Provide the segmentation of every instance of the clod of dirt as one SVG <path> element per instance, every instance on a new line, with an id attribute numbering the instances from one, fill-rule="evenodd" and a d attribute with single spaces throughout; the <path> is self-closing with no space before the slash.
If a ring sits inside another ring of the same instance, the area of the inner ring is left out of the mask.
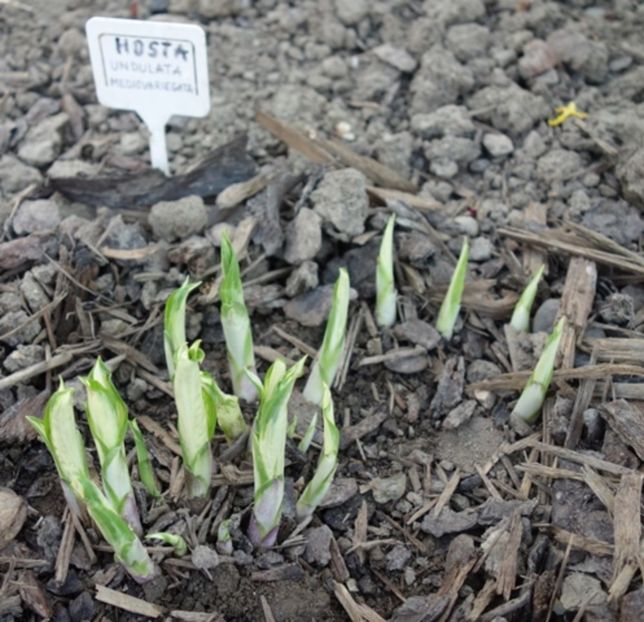
<path id="1" fill-rule="evenodd" d="M 302 325 L 310 327 L 322 325 L 326 318 L 331 307 L 333 287 L 332 285 L 324 285 L 298 296 L 287 303 L 283 309 L 286 316 L 296 321 Z"/>
<path id="2" fill-rule="evenodd" d="M 559 600 L 563 608 L 568 611 L 577 610 L 583 606 L 593 606 L 605 604 L 607 600 L 607 595 L 602 588 L 599 580 L 586 574 L 580 573 L 574 573 L 567 576 L 564 580 L 562 587 L 562 592 Z"/>
<path id="3" fill-rule="evenodd" d="M 420 525 L 420 530 L 437 538 L 449 533 L 459 533 L 471 529 L 478 524 L 478 519 L 476 511 L 466 510 L 459 512 L 454 512 L 450 507 L 446 507 L 441 510 L 439 515 L 435 516 L 433 512 L 426 515 Z"/>
<path id="4" fill-rule="evenodd" d="M 322 241 L 321 220 L 319 214 L 308 208 L 302 208 L 289 226 L 287 236 L 287 242 L 284 254 L 284 259 L 291 264 L 299 264 L 305 261 L 313 259 L 321 249 Z"/>
<path id="5" fill-rule="evenodd" d="M 437 389 L 430 405 L 431 415 L 433 419 L 439 419 L 453 407 L 458 404 L 462 396 L 464 384 L 464 361 L 463 357 L 453 357 L 447 360 L 439 377 Z"/>
<path id="6" fill-rule="evenodd" d="M 35 232 L 53 230 L 59 223 L 61 219 L 58 205 L 55 201 L 48 199 L 41 199 L 37 200 L 25 201 L 20 204 L 12 223 L 14 231 L 17 235 L 24 235 Z"/>
<path id="7" fill-rule="evenodd" d="M 450 411 L 444 420 L 442 425 L 443 429 L 450 430 L 458 428 L 471 418 L 476 408 L 476 401 L 472 400 L 468 400 L 463 402 Z"/>
<path id="8" fill-rule="evenodd" d="M 378 504 L 383 504 L 400 499 L 405 494 L 406 488 L 406 474 L 403 472 L 387 478 L 375 478 L 371 483 L 371 488 L 374 499 Z"/>
<path id="9" fill-rule="evenodd" d="M 356 480 L 352 478 L 336 478 L 333 482 L 327 493 L 319 505 L 320 508 L 332 508 L 343 504 L 357 494 L 358 490 L 358 486 Z"/>
<path id="10" fill-rule="evenodd" d="M 24 499 L 8 488 L 0 488 L 0 550 L 15 538 L 22 528 L 26 519 L 27 509 L 27 505 Z"/>
<path id="11" fill-rule="evenodd" d="M 0 185 L 6 193 L 12 193 L 18 192 L 33 184 L 39 185 L 43 179 L 41 174 L 36 168 L 28 166 L 15 156 L 8 154 L 4 154 L 0 159 Z"/>
<path id="12" fill-rule="evenodd" d="M 402 544 L 398 544 L 385 556 L 387 570 L 391 572 L 394 571 L 399 571 L 403 570 L 411 559 L 413 555 L 409 548 Z"/>
<path id="13" fill-rule="evenodd" d="M 160 238 L 170 242 L 188 237 L 195 234 L 200 234 L 207 225 L 207 214 L 202 197 L 191 195 L 175 201 L 163 201 L 156 204 L 151 208 L 148 221 L 155 234 Z"/>
<path id="14" fill-rule="evenodd" d="M 407 341 L 413 344 L 417 344 L 429 351 L 435 349 L 441 339 L 440 335 L 432 325 L 427 322 L 417 319 L 412 319 L 401 323 L 395 326 L 394 331 L 394 335 L 399 339 Z"/>
<path id="15" fill-rule="evenodd" d="M 201 570 L 206 570 L 214 568 L 218 566 L 220 562 L 219 556 L 215 550 L 205 545 L 198 545 L 192 550 L 191 560 L 195 567 Z"/>
<path id="16" fill-rule="evenodd" d="M 87 591 L 83 591 L 76 598 L 72 600 L 69 606 L 69 613 L 73 622 L 87 622 L 94 619 L 95 611 L 96 607 L 95 602 L 91 594 Z"/>
<path id="17" fill-rule="evenodd" d="M 304 555 L 307 562 L 316 564 L 321 567 L 327 566 L 331 558 L 330 545 L 334 535 L 327 525 L 322 526 L 310 529 L 305 532 L 307 539 L 306 549 Z"/>
<path id="18" fill-rule="evenodd" d="M 644 148 L 640 148 L 635 151 L 628 157 L 622 160 L 616 168 L 616 174 L 621 184 L 624 197 L 629 201 L 643 209 L 644 207 Z"/>

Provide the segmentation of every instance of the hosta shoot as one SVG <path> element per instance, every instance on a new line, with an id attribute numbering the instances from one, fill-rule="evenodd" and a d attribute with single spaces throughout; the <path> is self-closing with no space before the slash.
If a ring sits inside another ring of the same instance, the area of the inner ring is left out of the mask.
<path id="1" fill-rule="evenodd" d="M 73 406 L 73 389 L 66 388 L 61 379 L 59 388 L 50 398 L 45 407 L 42 419 L 30 416 L 26 418 L 36 430 L 49 451 L 56 466 L 66 500 L 71 508 L 77 515 L 81 515 L 81 508 L 75 495 L 76 483 L 81 480 L 90 478 L 84 442 L 76 424 Z"/>
<path id="2" fill-rule="evenodd" d="M 171 379 L 174 375 L 175 361 L 178 351 L 186 342 L 185 317 L 187 299 L 190 293 L 200 286 L 201 282 L 190 283 L 187 278 L 184 283 L 168 297 L 165 307 L 164 322 L 164 345 L 167 368 Z"/>
<path id="3" fill-rule="evenodd" d="M 397 296 L 394 279 L 393 238 L 395 219 L 395 214 L 392 214 L 389 219 L 384 232 L 377 261 L 376 282 L 376 319 L 378 324 L 382 327 L 388 327 L 394 325 L 396 318 L 396 304 Z"/>
<path id="4" fill-rule="evenodd" d="M 518 332 L 525 332 L 529 331 L 531 310 L 536 296 L 539 283 L 544 271 L 545 266 L 541 265 L 535 273 L 523 291 L 514 309 L 511 319 L 510 324 L 513 329 Z"/>
<path id="5" fill-rule="evenodd" d="M 565 325 L 565 317 L 562 317 L 549 336 L 539 359 L 512 412 L 512 416 L 531 424 L 539 414 L 552 378 L 560 342 Z"/>
<path id="6" fill-rule="evenodd" d="M 202 372 L 201 376 L 203 396 L 209 408 L 216 413 L 217 423 L 230 443 L 246 432 L 248 428 L 241 411 L 238 398 L 236 396 L 227 394 L 221 390 L 212 376 L 206 372 Z"/>
<path id="7" fill-rule="evenodd" d="M 225 519 L 220 524 L 217 530 L 217 550 L 219 553 L 229 555 L 233 553 L 233 545 L 231 533 L 231 519 Z"/>
<path id="8" fill-rule="evenodd" d="M 304 397 L 310 402 L 320 406 L 323 396 L 323 388 L 325 384 L 330 387 L 333 382 L 344 348 L 350 293 L 349 275 L 345 268 L 341 268 L 334 287 L 332 304 L 326 327 L 322 345 L 319 350 L 303 392 Z"/>
<path id="9" fill-rule="evenodd" d="M 188 547 L 183 537 L 177 534 L 166 532 L 155 532 L 145 535 L 146 539 L 151 539 L 158 540 L 173 547 L 176 555 L 180 557 L 186 555 Z"/>
<path id="10" fill-rule="evenodd" d="M 224 234 L 221 241 L 221 265 L 223 278 L 220 285 L 219 294 L 221 304 L 220 315 L 225 338 L 232 383 L 234 392 L 238 397 L 249 402 L 255 401 L 257 397 L 257 392 L 255 387 L 248 377 L 247 372 L 255 373 L 255 364 L 252 335 L 250 321 L 247 309 L 245 305 L 239 265 L 233 249 L 228 237 Z"/>
<path id="11" fill-rule="evenodd" d="M 340 433 L 335 423 L 333 404 L 330 391 L 325 385 L 322 402 L 322 414 L 324 425 L 324 439 L 322 452 L 319 458 L 317 468 L 311 480 L 302 493 L 297 502 L 296 508 L 298 519 L 302 520 L 312 515 L 316 508 L 322 500 L 331 486 L 337 466 L 340 440 Z"/>
<path id="12" fill-rule="evenodd" d="M 154 498 L 159 498 L 161 495 L 146 445 L 143 436 L 136 420 L 129 420 L 130 430 L 134 439 L 139 477 L 147 492 Z"/>
<path id="13" fill-rule="evenodd" d="M 460 255 L 446 294 L 439 311 L 436 328 L 443 338 L 447 340 L 451 340 L 460 309 L 467 271 L 469 252 L 469 245 L 466 237 L 463 243 Z"/>
<path id="14" fill-rule="evenodd" d="M 90 429 L 97 451 L 100 464 L 103 488 L 112 506 L 130 525 L 139 535 L 142 530 L 139 514 L 130 479 L 124 442 L 128 427 L 128 410 L 112 381 L 109 369 L 99 357 L 90 373 L 83 381 L 86 387 L 87 395 L 86 413 Z"/>
<path id="15" fill-rule="evenodd" d="M 281 518 L 284 492 L 284 466 L 288 419 L 287 407 L 295 382 L 302 372 L 305 362 L 304 358 L 287 370 L 285 364 L 279 359 L 269 368 L 266 374 L 258 412 L 254 422 L 251 435 L 254 476 L 254 505 L 249 527 L 249 536 L 254 545 L 264 548 L 270 547 L 275 543 Z"/>
<path id="16" fill-rule="evenodd" d="M 156 569 L 141 541 L 130 526 L 114 509 L 111 504 L 96 485 L 89 478 L 76 482 L 74 489 L 78 497 L 84 502 L 91 517 L 105 539 L 110 545 L 114 551 L 116 560 L 122 564 L 134 579 L 141 583 L 148 581 L 156 575 Z"/>
<path id="17" fill-rule="evenodd" d="M 188 496 L 193 497 L 205 496 L 209 489 L 212 476 L 212 458 L 210 442 L 213 435 L 216 421 L 216 414 L 208 406 L 202 395 L 202 383 L 199 365 L 204 355 L 197 342 L 189 348 L 185 344 L 178 350 L 174 378 L 174 391 L 178 417 L 178 429 L 184 467 L 187 473 Z"/>

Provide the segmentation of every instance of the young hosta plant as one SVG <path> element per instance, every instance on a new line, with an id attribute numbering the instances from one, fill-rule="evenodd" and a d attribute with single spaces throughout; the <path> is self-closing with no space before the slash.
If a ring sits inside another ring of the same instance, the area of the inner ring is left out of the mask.
<path id="1" fill-rule="evenodd" d="M 228 441 L 232 442 L 248 430 L 248 426 L 245 421 L 241 412 L 238 397 L 224 393 L 217 384 L 213 377 L 206 372 L 201 372 L 202 389 L 204 399 L 209 406 L 216 414 L 218 427 L 220 427 Z"/>
<path id="2" fill-rule="evenodd" d="M 185 344 L 179 349 L 175 361 L 174 388 L 175 400 L 178 413 L 178 429 L 184 467 L 187 472 L 188 496 L 193 497 L 206 496 L 210 486 L 213 466 L 210 444 L 216 424 L 216 414 L 202 394 L 202 383 L 199 365 L 205 355 L 199 346 L 199 342 L 195 342 L 190 348 Z"/>
<path id="3" fill-rule="evenodd" d="M 327 322 L 322 345 L 319 350 L 303 392 L 304 397 L 310 402 L 320 406 L 322 400 L 324 384 L 331 388 L 344 348 L 350 293 L 350 286 L 348 272 L 342 267 L 334 287 L 332 305 Z"/>
<path id="4" fill-rule="evenodd" d="M 182 536 L 168 532 L 155 532 L 145 535 L 146 539 L 151 539 L 158 540 L 173 547 L 176 555 L 180 557 L 184 556 L 186 554 L 188 549 L 187 544 Z"/>
<path id="5" fill-rule="evenodd" d="M 190 293 L 201 285 L 201 282 L 189 283 L 188 278 L 184 283 L 168 297 L 165 307 L 164 320 L 164 345 L 167 368 L 171 379 L 174 375 L 175 364 L 175 360 L 179 350 L 186 342 L 185 317 L 187 299 Z"/>
<path id="6" fill-rule="evenodd" d="M 116 557 L 137 581 L 144 582 L 155 576 L 155 568 L 140 540 L 130 526 L 119 514 L 98 487 L 91 481 L 87 464 L 86 451 L 81 435 L 76 425 L 73 408 L 73 390 L 65 388 L 62 382 L 59 388 L 47 402 L 42 420 L 32 417 L 28 418 L 39 434 L 52 455 L 68 501 L 73 510 L 77 511 L 81 505 L 85 507 L 108 543 L 113 547 Z"/>
<path id="7" fill-rule="evenodd" d="M 512 417 L 531 424 L 537 417 L 540 411 L 552 378 L 559 345 L 565 325 L 565 317 L 562 317 L 554 328 L 547 340 L 541 355 L 523 391 L 512 412 Z"/>
<path id="8" fill-rule="evenodd" d="M 340 438 L 340 433 L 335 423 L 333 404 L 329 388 L 325 385 L 323 393 L 322 406 L 321 406 L 324 425 L 324 439 L 322 452 L 319 459 L 317 468 L 311 480 L 302 493 L 296 504 L 296 508 L 298 519 L 302 520 L 312 515 L 315 510 L 326 494 L 331 485 L 337 467 Z"/>
<path id="9" fill-rule="evenodd" d="M 254 504 L 249 526 L 249 537 L 254 545 L 264 548 L 269 548 L 275 543 L 281 518 L 284 492 L 284 470 L 285 448 L 288 424 L 287 406 L 296 380 L 301 375 L 305 362 L 303 358 L 287 370 L 285 364 L 279 359 L 267 371 L 261 393 L 259 409 L 254 422 L 251 435 L 254 477 Z"/>
<path id="10" fill-rule="evenodd" d="M 100 464 L 103 488 L 114 509 L 123 517 L 139 535 L 142 531 L 138 509 L 131 483 L 127 461 L 124 442 L 128 427 L 128 410 L 112 381 L 110 370 L 99 357 L 90 373 L 83 381 L 86 387 L 87 395 L 86 413 L 90 429 L 97 451 Z"/>
<path id="11" fill-rule="evenodd" d="M 393 242 L 393 237 L 395 221 L 395 214 L 392 214 L 389 219 L 384 232 L 377 261 L 376 282 L 376 289 L 377 293 L 376 302 L 376 319 L 378 324 L 382 327 L 388 327 L 394 325 L 396 318 L 396 304 L 397 296 L 394 279 Z"/>
<path id="12" fill-rule="evenodd" d="M 535 273 L 523 291 L 514 309 L 510 324 L 513 329 L 518 332 L 525 332 L 529 331 L 530 323 L 530 314 L 536 296 L 539 283 L 546 266 L 542 265 Z"/>
<path id="13" fill-rule="evenodd" d="M 144 441 L 143 436 L 136 420 L 129 420 L 130 430 L 134 439 L 137 458 L 137 464 L 140 479 L 148 493 L 156 499 L 160 497 L 161 495 L 146 445 Z"/>
<path id="14" fill-rule="evenodd" d="M 228 237 L 224 234 L 221 241 L 221 263 L 223 278 L 220 285 L 219 294 L 221 305 L 220 315 L 225 338 L 232 383 L 235 394 L 239 397 L 249 402 L 253 402 L 258 398 L 256 389 L 246 372 L 255 373 L 255 363 L 251 328 L 249 316 L 244 301 L 239 265 L 233 249 Z"/>
<path id="15" fill-rule="evenodd" d="M 82 511 L 75 492 L 74 482 L 84 479 L 90 479 L 85 446 L 81 435 L 76 425 L 73 406 L 73 389 L 66 388 L 61 379 L 59 387 L 47 402 L 42 419 L 30 416 L 26 418 L 36 430 L 52 456 L 54 460 L 66 500 L 71 509 L 80 517 Z"/>
<path id="16" fill-rule="evenodd" d="M 467 238 L 465 237 L 459 258 L 446 294 L 439 311 L 436 328 L 443 338 L 447 340 L 451 339 L 460 309 L 462 296 L 464 288 L 469 254 L 469 246 Z"/>

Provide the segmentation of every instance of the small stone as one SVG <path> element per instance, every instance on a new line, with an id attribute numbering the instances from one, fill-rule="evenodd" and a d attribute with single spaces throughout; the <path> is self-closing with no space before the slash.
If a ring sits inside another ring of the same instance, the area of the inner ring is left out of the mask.
<path id="1" fill-rule="evenodd" d="M 218 566 L 220 562 L 219 556 L 215 550 L 205 545 L 197 545 L 193 550 L 191 556 L 191 560 L 195 567 L 201 570 L 207 570 L 212 569 Z"/>
<path id="2" fill-rule="evenodd" d="M 554 326 L 555 319 L 559 311 L 560 303 L 560 299 L 547 299 L 540 305 L 535 313 L 533 320 L 532 329 L 533 333 L 544 332 L 550 333 Z"/>
<path id="3" fill-rule="evenodd" d="M 17 235 L 25 235 L 36 232 L 52 230 L 56 228 L 61 220 L 59 208 L 55 201 L 47 199 L 40 199 L 38 200 L 26 200 L 21 203 L 16 213 L 12 223 L 14 231 Z"/>
<path id="4" fill-rule="evenodd" d="M 470 529 L 477 525 L 478 521 L 477 513 L 470 510 L 464 510 L 459 512 L 455 512 L 448 507 L 444 507 L 438 516 L 435 516 L 433 510 L 426 514 L 420 525 L 420 529 L 424 532 L 438 538 L 450 533 L 459 533 Z"/>
<path id="5" fill-rule="evenodd" d="M 399 258 L 421 268 L 425 268 L 428 260 L 436 254 L 438 249 L 426 234 L 415 231 L 405 232 L 396 234 L 396 238 Z"/>
<path id="6" fill-rule="evenodd" d="M 468 138 L 450 136 L 437 139 L 425 144 L 424 151 L 428 160 L 432 161 L 436 159 L 449 160 L 462 164 L 467 164 L 477 159 L 481 153 L 480 147 L 475 141 Z"/>
<path id="7" fill-rule="evenodd" d="M 508 155 L 513 152 L 514 148 L 512 140 L 507 136 L 503 134 L 492 133 L 488 133 L 484 135 L 482 142 L 485 148 L 492 157 L 502 157 Z"/>
<path id="8" fill-rule="evenodd" d="M 404 569 L 410 561 L 412 557 L 412 553 L 409 548 L 401 544 L 397 544 L 386 556 L 386 564 L 387 571 L 399 571 Z"/>
<path id="9" fill-rule="evenodd" d="M 429 365 L 429 360 L 426 354 L 422 353 L 413 353 L 405 356 L 401 356 L 393 359 L 386 360 L 384 364 L 386 368 L 400 374 L 414 374 L 425 370 Z"/>
<path id="10" fill-rule="evenodd" d="M 83 590 L 77 597 L 73 599 L 69 605 L 69 611 L 71 619 L 75 622 L 88 622 L 94 619 L 95 611 L 95 604 L 94 600 L 89 592 Z"/>
<path id="11" fill-rule="evenodd" d="M 328 491 L 318 506 L 323 509 L 336 507 L 342 505 L 348 501 L 358 493 L 358 486 L 356 480 L 352 478 L 335 478 Z"/>
<path id="12" fill-rule="evenodd" d="M 339 232 L 352 236 L 358 235 L 364 232 L 364 225 L 368 212 L 369 200 L 366 190 L 367 182 L 365 176 L 355 169 L 348 168 L 326 173 L 311 197 L 315 212 L 325 221 L 329 221 Z"/>
<path id="13" fill-rule="evenodd" d="M 560 602 L 564 609 L 568 611 L 575 611 L 582 607 L 589 607 L 601 605 L 607 602 L 607 595 L 602 588 L 601 583 L 598 579 L 586 574 L 577 572 L 567 575 L 563 582 L 561 591 Z"/>
<path id="14" fill-rule="evenodd" d="M 628 157 L 620 160 L 615 172 L 621 184 L 623 194 L 626 199 L 641 209 L 644 209 L 644 147 L 637 150 Z"/>
<path id="15" fill-rule="evenodd" d="M 599 313 L 602 319 L 608 323 L 623 326 L 627 326 L 632 322 L 635 313 L 634 308 L 634 302 L 632 297 L 628 295 L 620 293 L 614 293 L 609 296 L 599 308 Z"/>
<path id="16" fill-rule="evenodd" d="M 555 181 L 564 181 L 570 179 L 583 168 L 583 162 L 581 157 L 577 152 L 564 149 L 552 149 L 539 158 L 537 162 L 537 174 L 544 182 L 551 183 Z"/>
<path id="17" fill-rule="evenodd" d="M 47 170 L 47 176 L 50 180 L 73 177 L 91 177 L 98 174 L 100 167 L 98 164 L 93 163 L 82 160 L 65 160 L 57 159 Z"/>
<path id="18" fill-rule="evenodd" d="M 523 144 L 523 151 L 529 156 L 535 159 L 544 154 L 547 148 L 544 140 L 536 130 L 532 130 L 526 137 Z"/>
<path id="19" fill-rule="evenodd" d="M 608 72 L 608 65 L 609 53 L 605 44 L 599 41 L 593 41 L 580 32 L 567 28 L 563 28 L 550 33 L 547 39 L 547 43 L 559 62 L 565 63 L 571 70 L 585 78 L 588 82 L 596 84 L 603 82 Z"/>
<path id="20" fill-rule="evenodd" d="M 152 207 L 148 217 L 148 221 L 156 236 L 169 242 L 188 237 L 195 234 L 200 234 L 207 225 L 207 212 L 202 198 L 198 196 L 188 196 L 176 201 L 166 201 L 157 203 Z"/>
<path id="21" fill-rule="evenodd" d="M 305 207 L 300 209 L 297 215 L 290 224 L 288 228 L 286 247 L 284 253 L 284 257 L 286 261 L 292 264 L 298 264 L 314 258 L 320 250 L 322 245 L 322 241 L 321 220 L 317 213 L 310 209 Z"/>
<path id="22" fill-rule="evenodd" d="M 429 351 L 435 349 L 441 340 L 441 336 L 432 325 L 424 321 L 417 319 L 411 319 L 396 325 L 394 329 L 394 334 L 398 339 L 405 340 L 413 344 L 417 344 Z"/>
<path id="23" fill-rule="evenodd" d="M 341 22 L 347 26 L 353 26 L 357 24 L 369 14 L 369 3 L 365 0 L 335 0 L 336 15 Z"/>
<path id="24" fill-rule="evenodd" d="M 441 158 L 431 160 L 430 165 L 430 171 L 439 178 L 450 179 L 458 174 L 458 164 L 451 160 Z"/>
<path id="25" fill-rule="evenodd" d="M 38 363 L 44 360 L 44 350 L 42 346 L 34 344 L 24 345 L 21 344 L 5 358 L 3 364 L 5 369 L 11 373 Z"/>
<path id="26" fill-rule="evenodd" d="M 333 286 L 331 285 L 324 285 L 298 296 L 287 303 L 284 307 L 284 312 L 286 316 L 297 321 L 304 326 L 318 326 L 322 325 L 326 318 L 331 307 Z"/>
<path id="27" fill-rule="evenodd" d="M 25 189 L 29 185 L 34 184 L 39 185 L 43 180 L 41 173 L 35 168 L 29 166 L 11 154 L 5 154 L 0 159 L 0 186 L 5 193 L 15 193 Z"/>
<path id="28" fill-rule="evenodd" d="M 469 253 L 469 260 L 476 262 L 483 262 L 489 260 L 492 254 L 494 248 L 492 243 L 488 237 L 477 237 L 471 241 Z"/>
<path id="29" fill-rule="evenodd" d="M 50 164 L 56 159 L 60 152 L 62 147 L 62 138 L 60 131 L 69 121 L 69 117 L 66 113 L 62 112 L 58 114 L 43 120 L 36 125 L 29 129 L 18 150 L 18 156 L 27 163 L 36 166 L 44 166 Z"/>
<path id="30" fill-rule="evenodd" d="M 398 474 L 387 478 L 375 478 L 371 483 L 371 488 L 374 499 L 378 504 L 383 504 L 400 499 L 406 493 L 406 474 L 402 472 Z"/>
<path id="31" fill-rule="evenodd" d="M 588 442 L 593 443 L 599 442 L 603 434 L 604 427 L 603 424 L 603 420 L 598 410 L 594 408 L 589 408 L 584 411 L 582 416 L 583 420 L 583 433 L 584 437 Z"/>
<path id="32" fill-rule="evenodd" d="M 486 53 L 488 47 L 490 42 L 490 32 L 488 28 L 476 23 L 466 23 L 452 26 L 447 30 L 446 42 L 448 47 L 459 61 L 466 62 Z"/>
<path id="33" fill-rule="evenodd" d="M 27 504 L 24 499 L 9 488 L 0 488 L 0 550 L 8 544 L 16 537 L 23 527 L 27 514 Z"/>
<path id="34" fill-rule="evenodd" d="M 372 50 L 372 53 L 382 61 L 394 67 L 404 73 L 410 73 L 414 71 L 417 65 L 416 61 L 406 50 L 395 47 L 389 43 L 385 43 Z"/>
<path id="35" fill-rule="evenodd" d="M 24 343 L 30 344 L 40 332 L 41 328 L 40 321 L 36 320 L 28 321 L 30 318 L 25 311 L 20 310 L 10 312 L 0 316 L 0 335 L 3 335 L 20 327 L 16 332 L 10 332 L 12 333 L 1 341 L 7 344 L 14 347 Z"/>
<path id="36" fill-rule="evenodd" d="M 417 134 L 426 139 L 452 135 L 469 137 L 474 135 L 475 131 L 475 127 L 466 107 L 450 104 L 439 108 L 431 113 L 422 113 L 414 114 L 411 118 L 411 128 Z"/>
<path id="37" fill-rule="evenodd" d="M 625 595 L 621 598 L 620 609 L 619 622 L 640 622 L 642 613 L 644 610 L 644 588 L 640 587 L 640 588 L 632 591 Z"/>
<path id="38" fill-rule="evenodd" d="M 533 39 L 525 45 L 523 52 L 523 56 L 518 62 L 519 72 L 524 79 L 531 79 L 555 67 L 557 63 L 557 57 L 545 41 L 538 39 Z"/>
<path id="39" fill-rule="evenodd" d="M 320 567 L 326 567 L 329 563 L 331 559 L 331 552 L 330 547 L 333 536 L 331 529 L 324 524 L 323 526 L 307 530 L 305 533 L 307 540 L 304 556 L 307 562 L 315 564 Z"/>
<path id="40" fill-rule="evenodd" d="M 459 216 L 454 219 L 454 223 L 458 226 L 459 230 L 462 234 L 466 235 L 471 238 L 476 237 L 479 233 L 479 225 L 476 219 L 470 216 Z"/>
<path id="41" fill-rule="evenodd" d="M 25 299 L 30 310 L 34 313 L 36 313 L 45 307 L 50 301 L 49 297 L 41 285 L 31 271 L 25 274 L 19 286 L 21 293 Z"/>
<path id="42" fill-rule="evenodd" d="M 499 366 L 492 362 L 481 359 L 478 359 L 471 362 L 467 367 L 466 376 L 468 383 L 474 383 L 489 379 L 494 378 L 501 374 L 502 372 Z"/>
<path id="43" fill-rule="evenodd" d="M 305 261 L 292 271 L 287 280 L 285 288 L 285 292 L 288 297 L 292 298 L 300 294 L 311 290 L 318 286 L 319 282 L 318 269 L 318 265 L 312 261 Z"/>
<path id="44" fill-rule="evenodd" d="M 474 413 L 476 408 L 476 401 L 472 400 L 468 400 L 463 402 L 450 411 L 443 421 L 442 428 L 448 430 L 453 430 L 459 427 L 468 421 Z"/>

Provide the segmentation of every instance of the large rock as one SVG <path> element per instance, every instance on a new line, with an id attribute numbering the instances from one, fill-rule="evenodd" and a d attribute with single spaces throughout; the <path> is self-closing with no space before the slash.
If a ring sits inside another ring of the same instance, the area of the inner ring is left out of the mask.
<path id="1" fill-rule="evenodd" d="M 364 225 L 368 210 L 368 198 L 366 190 L 367 181 L 364 175 L 355 169 L 348 168 L 327 173 L 311 196 L 315 211 L 324 221 L 328 221 L 341 233 L 351 236 L 358 235 L 364 232 Z"/>
<path id="2" fill-rule="evenodd" d="M 0 187 L 3 193 L 15 193 L 21 191 L 31 184 L 40 184 L 43 178 L 41 174 L 37 169 L 27 165 L 19 159 L 12 155 L 6 154 L 0 158 Z"/>
<path id="3" fill-rule="evenodd" d="M 198 196 L 188 196 L 176 201 L 166 201 L 155 204 L 152 208 L 148 217 L 148 221 L 155 234 L 160 238 L 169 242 L 188 237 L 202 232 L 207 224 L 207 212 L 202 198 Z"/>
<path id="4" fill-rule="evenodd" d="M 644 209 L 644 147 L 638 149 L 627 158 L 621 161 L 617 167 L 616 172 L 621 184 L 624 198 L 637 207 Z"/>

